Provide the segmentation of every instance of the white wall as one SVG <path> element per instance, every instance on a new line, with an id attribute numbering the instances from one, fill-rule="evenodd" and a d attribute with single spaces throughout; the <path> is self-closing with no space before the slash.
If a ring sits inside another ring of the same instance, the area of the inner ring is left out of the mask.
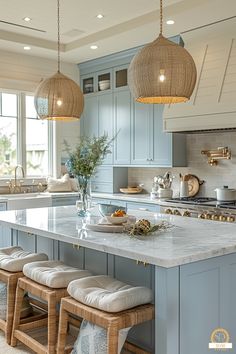
<path id="1" fill-rule="evenodd" d="M 54 74 L 57 70 L 57 61 L 23 54 L 1 51 L 0 60 L 0 89 L 10 89 L 30 92 L 34 92 L 37 86 L 41 80 Z M 54 175 L 60 175 L 60 169 L 61 155 L 63 155 L 63 142 L 65 138 L 72 147 L 78 142 L 79 134 L 79 121 L 65 123 L 61 122 L 55 123 L 56 137 L 54 144 L 55 154 L 54 165 Z M 70 78 L 79 83 L 79 70 L 77 64 L 65 63 L 61 62 L 61 71 Z"/>

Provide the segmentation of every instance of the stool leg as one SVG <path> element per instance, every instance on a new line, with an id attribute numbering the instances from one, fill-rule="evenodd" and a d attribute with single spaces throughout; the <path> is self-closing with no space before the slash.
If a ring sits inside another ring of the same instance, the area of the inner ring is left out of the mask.
<path id="1" fill-rule="evenodd" d="M 17 340 L 14 336 L 14 331 L 17 330 L 20 323 L 20 318 L 21 310 L 24 294 L 24 290 L 21 288 L 20 288 L 18 284 L 16 291 L 15 309 L 14 314 L 13 327 L 12 331 L 11 346 L 16 346 L 17 342 Z"/>
<path id="2" fill-rule="evenodd" d="M 119 331 L 115 328 L 111 326 L 109 328 L 108 326 L 107 334 L 108 352 L 108 354 L 117 354 L 118 352 L 118 341 Z"/>
<path id="3" fill-rule="evenodd" d="M 68 326 L 68 322 L 69 316 L 67 312 L 64 308 L 63 303 L 62 302 L 60 309 L 59 325 L 58 336 L 57 354 L 64 354 L 66 343 L 67 332 Z"/>
<path id="4" fill-rule="evenodd" d="M 6 341 L 9 345 L 11 343 L 12 327 L 13 323 L 14 309 L 15 303 L 16 283 L 16 279 L 14 278 L 10 278 L 8 279 L 7 288 L 7 309 L 6 324 L 7 322 L 6 329 Z"/>
<path id="5" fill-rule="evenodd" d="M 49 295 L 48 304 L 48 353 L 50 354 L 54 354 L 56 349 L 57 335 L 57 328 L 56 317 L 57 313 L 56 308 L 57 303 L 56 302 L 56 298 L 55 294 L 51 294 Z"/>

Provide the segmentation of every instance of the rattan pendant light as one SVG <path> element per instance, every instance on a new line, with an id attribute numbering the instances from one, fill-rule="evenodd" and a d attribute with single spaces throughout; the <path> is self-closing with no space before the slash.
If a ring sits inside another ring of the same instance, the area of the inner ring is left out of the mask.
<path id="1" fill-rule="evenodd" d="M 40 119 L 55 120 L 60 120 L 69 121 L 79 119 L 83 111 L 84 105 L 84 100 L 82 92 L 80 88 L 76 82 L 64 75 L 60 71 L 60 0 L 57 0 L 57 12 L 58 34 L 58 72 L 51 77 L 44 80 L 40 83 L 36 90 L 34 98 L 34 103 L 36 111 Z"/>
<path id="2" fill-rule="evenodd" d="M 160 0 L 160 33 L 157 39 L 140 50 L 132 60 L 128 70 L 128 84 L 133 95 L 136 101 L 143 103 L 154 103 L 165 104 L 185 102 L 185 101 L 189 100 L 195 86 L 197 73 L 195 64 L 193 59 L 186 49 L 165 38 L 162 34 L 163 19 L 162 0 Z"/>

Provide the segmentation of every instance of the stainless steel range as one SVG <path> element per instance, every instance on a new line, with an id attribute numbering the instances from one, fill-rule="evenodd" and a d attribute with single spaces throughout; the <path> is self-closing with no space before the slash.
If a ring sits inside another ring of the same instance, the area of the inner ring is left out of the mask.
<path id="1" fill-rule="evenodd" d="M 188 197 L 184 198 L 175 198 L 168 200 L 164 202 L 161 208 L 161 212 L 168 214 L 177 215 L 187 217 L 197 217 L 201 219 L 206 219 L 215 221 L 234 222 L 236 221 L 236 201 L 224 202 L 218 202 L 215 198 L 201 197 Z"/>

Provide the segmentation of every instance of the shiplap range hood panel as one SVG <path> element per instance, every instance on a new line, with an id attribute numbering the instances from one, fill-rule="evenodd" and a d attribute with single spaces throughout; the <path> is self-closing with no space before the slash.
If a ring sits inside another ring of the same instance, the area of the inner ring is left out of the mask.
<path id="1" fill-rule="evenodd" d="M 200 37 L 196 33 L 193 35 L 187 34 L 185 39 L 186 49 L 190 52 L 194 59 L 197 67 L 197 83 L 191 99 L 188 103 L 166 106 L 164 112 L 164 130 L 170 132 L 194 132 L 206 130 L 227 129 L 236 129 L 236 18 L 216 26 L 211 26 L 206 32 L 206 28 L 201 30 Z"/>

